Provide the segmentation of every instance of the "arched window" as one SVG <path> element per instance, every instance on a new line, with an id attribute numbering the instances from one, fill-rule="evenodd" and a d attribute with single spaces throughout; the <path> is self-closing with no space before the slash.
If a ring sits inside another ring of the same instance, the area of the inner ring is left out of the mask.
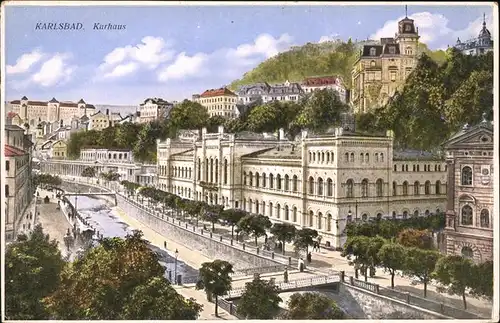
<path id="1" fill-rule="evenodd" d="M 326 162 L 329 163 L 330 161 L 330 152 L 327 152 L 326 155 Z"/>
<path id="2" fill-rule="evenodd" d="M 489 228 L 489 211 L 486 209 L 482 209 L 480 215 L 480 226 L 483 228 Z"/>
<path id="3" fill-rule="evenodd" d="M 393 196 L 396 196 L 397 194 L 397 185 L 396 181 L 393 181 L 392 186 L 392 192 Z"/>
<path id="4" fill-rule="evenodd" d="M 285 212 L 284 216 L 285 214 L 285 220 L 288 221 L 289 219 L 289 209 L 288 205 L 285 205 L 284 212 Z"/>
<path id="5" fill-rule="evenodd" d="M 351 198 L 353 197 L 353 188 L 354 184 L 352 179 L 348 179 L 346 183 L 346 197 Z"/>
<path id="6" fill-rule="evenodd" d="M 260 214 L 260 205 L 258 200 L 256 200 L 255 203 L 255 212 L 256 214 Z"/>
<path id="7" fill-rule="evenodd" d="M 249 186 L 253 186 L 253 172 L 249 172 Z"/>
<path id="8" fill-rule="evenodd" d="M 413 192 L 416 196 L 420 195 L 420 184 L 417 180 L 414 184 L 414 192 Z"/>
<path id="9" fill-rule="evenodd" d="M 349 160 L 349 153 L 345 153 L 344 158 L 344 162 L 348 162 Z"/>
<path id="10" fill-rule="evenodd" d="M 281 207 L 279 203 L 276 205 L 276 218 L 279 219 L 280 219 L 280 215 L 282 214 L 280 214 L 281 210 Z"/>
<path id="11" fill-rule="evenodd" d="M 380 153 L 380 162 L 384 162 L 384 154 L 382 153 Z"/>
<path id="12" fill-rule="evenodd" d="M 326 227 L 327 231 L 332 231 L 332 226 L 331 228 L 332 222 L 332 215 L 330 214 L 328 214 L 327 217 Z"/>
<path id="13" fill-rule="evenodd" d="M 467 205 L 466 205 L 462 207 L 461 214 L 461 224 L 464 225 L 472 225 L 473 223 L 473 211 L 471 206 Z"/>
<path id="14" fill-rule="evenodd" d="M 214 160 L 212 159 L 210 159 L 210 182 L 213 183 L 214 181 L 214 177 L 213 179 L 214 173 Z"/>
<path id="15" fill-rule="evenodd" d="M 315 212 L 311 211 L 309 213 L 309 227 L 313 227 L 314 217 L 314 213 Z"/>
<path id="16" fill-rule="evenodd" d="M 255 186 L 258 187 L 260 186 L 260 176 L 258 172 L 256 172 L 255 177 Z"/>
<path id="17" fill-rule="evenodd" d="M 414 217 L 418 217 L 419 215 L 419 211 L 417 210 L 415 210 L 413 216 Z"/>
<path id="18" fill-rule="evenodd" d="M 424 185 L 424 191 L 425 195 L 429 195 L 430 193 L 430 181 L 426 181 Z"/>
<path id="19" fill-rule="evenodd" d="M 368 195 L 368 181 L 367 179 L 363 179 L 361 183 L 361 193 L 362 197 L 367 197 Z"/>
<path id="20" fill-rule="evenodd" d="M 408 217 L 408 211 L 404 211 L 402 217 L 403 215 L 403 219 L 407 219 Z"/>
<path id="21" fill-rule="evenodd" d="M 317 227 L 320 231 L 322 228 L 322 226 L 323 216 L 321 212 L 318 213 L 317 223 Z"/>
<path id="22" fill-rule="evenodd" d="M 396 211 L 393 211 L 392 214 L 392 218 L 395 219 L 396 219 L 397 216 Z"/>
<path id="23" fill-rule="evenodd" d="M 312 162 L 312 152 L 309 152 L 309 162 Z"/>
<path id="24" fill-rule="evenodd" d="M 285 191 L 289 191 L 289 177 L 287 173 L 284 178 L 284 189 Z"/>
<path id="25" fill-rule="evenodd" d="M 282 188 L 281 175 L 279 174 L 277 174 L 276 179 L 277 189 L 281 190 Z"/>
<path id="26" fill-rule="evenodd" d="M 467 166 L 466 166 L 462 168 L 461 175 L 461 185 L 472 185 L 472 171 L 471 167 Z"/>
<path id="27" fill-rule="evenodd" d="M 403 183 L 403 195 L 406 196 L 408 195 L 408 182 L 406 181 L 404 182 Z"/>
<path id="28" fill-rule="evenodd" d="M 461 251 L 461 253 L 462 257 L 466 258 L 471 259 L 474 257 L 474 253 L 471 247 L 467 246 L 464 246 Z"/>
<path id="29" fill-rule="evenodd" d="M 364 163 L 364 153 L 360 153 L 360 162 L 363 163 Z"/>
<path id="30" fill-rule="evenodd" d="M 376 193 L 378 197 L 382 197 L 383 195 L 383 181 L 382 179 L 378 179 L 376 182 Z"/>
<path id="31" fill-rule="evenodd" d="M 202 161 L 201 163 L 201 158 L 198 158 L 198 163 L 197 167 L 198 165 L 197 172 L 197 180 L 200 181 L 201 179 L 201 167 Z M 227 159 L 225 165 L 226 174 L 225 181 L 227 185 Z"/>
<path id="32" fill-rule="evenodd" d="M 367 221 L 368 219 L 368 215 L 365 213 L 361 215 L 363 216 L 361 217 L 362 221 Z"/>
<path id="33" fill-rule="evenodd" d="M 365 162 L 368 163 L 369 163 L 370 160 L 369 155 L 370 157 L 369 153 L 366 153 L 365 156 Z"/>
<path id="34" fill-rule="evenodd" d="M 317 185 L 318 186 L 317 195 L 322 196 L 323 196 L 323 189 L 324 183 L 322 178 L 320 178 L 322 177 L 318 178 Z"/>
<path id="35" fill-rule="evenodd" d="M 296 175 L 294 175 L 292 181 L 292 188 L 293 192 L 297 192 L 297 183 L 298 179 Z"/>
<path id="36" fill-rule="evenodd" d="M 262 176 L 262 187 L 265 188 L 266 188 L 266 173 L 263 173 Z"/>
<path id="37" fill-rule="evenodd" d="M 375 158 L 375 162 L 379 162 L 379 154 L 377 153 L 374 154 Z"/>
<path id="38" fill-rule="evenodd" d="M 376 216 L 377 220 L 381 220 L 382 218 L 382 213 L 378 213 Z"/>
<path id="39" fill-rule="evenodd" d="M 297 208 L 295 207 L 293 207 L 292 221 L 295 222 L 297 222 Z"/>
<path id="40" fill-rule="evenodd" d="M 271 172 L 271 174 L 269 174 L 269 186 L 272 190 L 274 187 L 274 176 Z"/>
<path id="41" fill-rule="evenodd" d="M 436 181 L 435 188 L 435 193 L 436 195 L 440 195 L 441 193 L 441 185 L 440 181 Z"/>
<path id="42" fill-rule="evenodd" d="M 271 201 L 269 204 L 269 217 L 272 217 L 273 215 L 273 204 Z"/>
<path id="43" fill-rule="evenodd" d="M 314 181 L 313 177 L 309 177 L 309 194 L 312 194 L 310 195 L 314 194 Z"/>
<path id="44" fill-rule="evenodd" d="M 351 153 L 350 156 L 350 162 L 354 162 L 354 153 Z"/>
<path id="45" fill-rule="evenodd" d="M 376 63 L 373 59 L 370 63 L 371 68 L 372 67 L 376 65 Z M 375 56 L 375 54 L 374 54 L 370 56 Z"/>
<path id="46" fill-rule="evenodd" d="M 243 184 L 246 185 L 247 185 L 247 173 L 245 172 L 243 172 Z"/>
<path id="47" fill-rule="evenodd" d="M 223 176 L 224 184 L 227 184 L 228 174 L 228 163 L 227 159 L 224 159 L 224 163 Z"/>
<path id="48" fill-rule="evenodd" d="M 331 178 L 328 178 L 327 181 L 327 196 L 331 197 L 332 195 L 333 197 L 333 182 Z"/>

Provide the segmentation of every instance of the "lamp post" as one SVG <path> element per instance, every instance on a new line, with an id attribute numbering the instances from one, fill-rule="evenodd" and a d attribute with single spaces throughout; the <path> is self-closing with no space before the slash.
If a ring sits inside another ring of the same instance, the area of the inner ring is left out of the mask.
<path id="1" fill-rule="evenodd" d="M 179 252 L 177 248 L 175 251 L 175 256 L 174 273 L 174 279 L 176 285 L 177 283 L 177 266 L 178 254 Z"/>

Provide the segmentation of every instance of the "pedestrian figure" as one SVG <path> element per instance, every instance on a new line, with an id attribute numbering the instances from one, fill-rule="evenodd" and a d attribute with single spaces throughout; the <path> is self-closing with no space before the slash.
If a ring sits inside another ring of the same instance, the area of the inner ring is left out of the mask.
<path id="1" fill-rule="evenodd" d="M 303 272 L 305 268 L 305 265 L 302 257 L 301 257 L 298 262 L 298 270 L 301 272 Z"/>
<path id="2" fill-rule="evenodd" d="M 310 265 L 312 258 L 312 257 L 311 253 L 310 251 L 307 255 L 307 260 Z"/>

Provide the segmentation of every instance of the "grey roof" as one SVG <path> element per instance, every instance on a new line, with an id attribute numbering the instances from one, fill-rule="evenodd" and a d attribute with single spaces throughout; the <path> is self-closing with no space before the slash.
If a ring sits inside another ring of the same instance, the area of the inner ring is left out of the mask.
<path id="1" fill-rule="evenodd" d="M 81 98 L 78 102 L 80 105 L 81 103 L 85 104 L 85 101 L 82 99 Z"/>
<path id="2" fill-rule="evenodd" d="M 54 97 L 48 102 L 51 103 L 58 103 L 59 101 L 54 98 L 56 97 Z"/>
<path id="3" fill-rule="evenodd" d="M 491 131 L 493 131 L 493 124 L 485 119 L 483 121 L 473 126 L 466 125 L 461 129 L 455 133 L 447 140 L 446 140 L 444 144 L 445 144 L 468 133 L 471 133 L 476 130 L 482 128 Z"/>
<path id="4" fill-rule="evenodd" d="M 261 140 L 275 140 L 278 138 L 274 135 L 270 134 L 266 135 L 262 133 L 257 133 L 249 131 L 243 131 L 241 132 L 235 133 L 235 139 L 242 139 Z"/>
<path id="5" fill-rule="evenodd" d="M 7 130 L 16 131 L 24 131 L 24 129 L 16 125 L 13 125 L 7 124 L 5 126 L 4 124 L 4 128 Z"/>
<path id="6" fill-rule="evenodd" d="M 25 96 L 24 96 L 20 99 L 23 100 L 27 100 L 29 99 Z"/>
<path id="7" fill-rule="evenodd" d="M 288 159 L 301 160 L 302 156 L 301 155 L 301 151 L 298 147 L 293 148 L 289 145 L 284 146 L 269 148 L 255 152 L 249 154 L 242 157 L 249 158 L 260 158 L 281 159 Z"/>

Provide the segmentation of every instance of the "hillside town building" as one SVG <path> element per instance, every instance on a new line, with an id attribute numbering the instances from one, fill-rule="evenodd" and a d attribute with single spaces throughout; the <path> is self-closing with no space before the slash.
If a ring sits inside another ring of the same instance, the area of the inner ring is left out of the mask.
<path id="1" fill-rule="evenodd" d="M 287 81 L 282 84 L 273 84 L 271 85 L 265 82 L 241 86 L 237 91 L 238 97 L 238 103 L 243 104 L 248 104 L 257 100 L 260 100 L 264 103 L 275 101 L 287 101 L 298 102 L 304 94 L 304 91 L 299 83 L 291 82 Z"/>
<path id="2" fill-rule="evenodd" d="M 5 214 L 1 214 L 5 219 L 5 235 L 6 241 L 13 241 L 21 231 L 25 211 L 33 198 L 34 190 L 32 183 L 32 151 L 33 143 L 31 140 L 31 135 L 26 135 L 24 129 L 16 125 L 12 125 L 7 117 L 4 132 L 5 135 L 4 148 L 5 165 L 3 165 L 5 172 L 5 182 L 2 182 L 4 192 Z"/>
<path id="3" fill-rule="evenodd" d="M 355 113 L 366 113 L 377 107 L 386 104 L 389 98 L 393 96 L 398 87 L 403 84 L 406 79 L 416 65 L 418 60 L 418 39 L 419 41 L 418 27 L 415 27 L 414 20 L 407 17 L 398 22 L 398 30 L 394 38 L 381 38 L 377 44 L 370 44 L 364 45 L 358 54 L 352 70 L 352 88 L 350 101 L 353 107 Z"/>
<path id="4" fill-rule="evenodd" d="M 140 118 L 140 123 L 144 123 L 151 122 L 157 120 L 161 120 L 165 119 L 169 117 L 170 112 L 174 105 L 171 103 L 160 98 L 147 98 L 139 107 Z"/>
<path id="5" fill-rule="evenodd" d="M 313 77 L 307 78 L 302 82 L 301 86 L 303 90 L 306 94 L 312 93 L 315 91 L 325 89 L 334 90 L 338 94 L 339 98 L 342 102 L 346 103 L 348 99 L 348 93 L 340 77 L 327 76 L 323 77 Z"/>
<path id="6" fill-rule="evenodd" d="M 493 167 L 494 159 L 493 124 L 485 119 L 480 124 L 473 126 L 465 125 L 463 129 L 450 138 L 446 143 L 446 161 L 448 165 L 447 219 L 446 226 L 446 241 L 447 253 L 461 255 L 472 259 L 477 262 L 488 260 L 493 260 L 493 222 L 498 220 L 494 218 L 494 188 Z"/>
<path id="7" fill-rule="evenodd" d="M 207 90 L 200 95 L 193 95 L 193 100 L 199 103 L 205 107 L 210 117 L 215 116 L 220 116 L 228 118 L 233 118 L 238 117 L 239 113 L 238 109 L 236 108 L 237 100 L 238 96 L 227 88 L 223 87 L 223 88 Z"/>
<path id="8" fill-rule="evenodd" d="M 277 137 L 273 135 L 245 132 L 228 134 L 221 125 L 217 133 L 207 133 L 206 128 L 201 131 L 182 131 L 177 138 L 157 142 L 158 188 L 185 198 L 222 205 L 226 208 L 240 208 L 252 213 L 269 216 L 272 221 L 282 221 L 294 224 L 298 227 L 315 228 L 322 236 L 326 244 L 335 247 L 341 247 L 345 241 L 344 229 L 347 222 L 386 217 L 401 218 L 439 213 L 445 211 L 447 168 L 442 157 L 411 151 L 398 152 L 393 150 L 393 134 L 390 130 L 385 136 L 364 135 L 338 128 L 328 133 L 317 135 L 305 131 L 294 141 L 287 141 L 281 129 Z"/>
<path id="9" fill-rule="evenodd" d="M 462 43 L 459 37 L 454 47 L 459 50 L 466 55 L 481 55 L 493 51 L 493 40 L 490 32 L 486 27 L 486 18 L 483 14 L 483 25 L 481 30 L 477 38 L 470 39 Z"/>
<path id="10" fill-rule="evenodd" d="M 64 125 L 70 124 L 72 117 L 79 117 L 94 114 L 96 109 L 94 105 L 88 104 L 82 99 L 76 103 L 68 101 L 59 101 L 53 97 L 50 101 L 32 101 L 25 96 L 18 100 L 9 101 L 6 105 L 6 111 L 18 114 L 22 121 L 32 127 L 36 127 L 40 121 L 53 122 L 63 120 Z"/>

